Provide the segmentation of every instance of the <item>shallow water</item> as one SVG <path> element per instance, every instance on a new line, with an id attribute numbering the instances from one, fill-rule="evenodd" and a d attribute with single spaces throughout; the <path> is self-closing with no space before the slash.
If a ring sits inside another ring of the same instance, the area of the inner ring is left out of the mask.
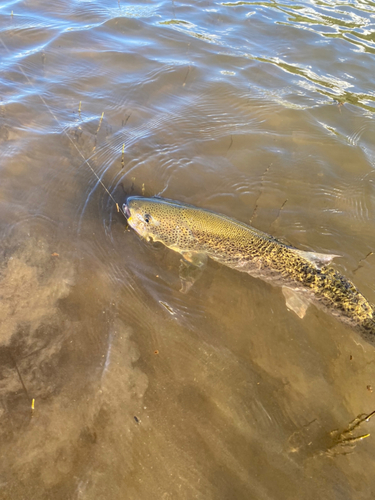
<path id="1" fill-rule="evenodd" d="M 51 3 L 32 1 L 2 3 L 0 7 L 0 233 L 2 238 L 0 269 L 0 499 L 276 499 L 369 499 L 375 495 L 375 419 L 363 423 L 351 436 L 371 435 L 353 446 L 336 445 L 329 431 L 346 428 L 357 415 L 375 411 L 375 349 L 345 325 L 311 306 L 302 321 L 285 307 L 281 289 L 212 263 L 187 295 L 179 293 L 179 255 L 162 247 L 153 247 L 138 239 L 115 208 L 130 194 L 159 195 L 204 207 L 247 222 L 300 248 L 341 255 L 334 266 L 354 282 L 370 301 L 375 301 L 374 213 L 375 3 L 370 1 L 260 2 L 109 2 L 59 1 Z M 99 183 L 92 170 L 102 179 L 113 200 Z"/>

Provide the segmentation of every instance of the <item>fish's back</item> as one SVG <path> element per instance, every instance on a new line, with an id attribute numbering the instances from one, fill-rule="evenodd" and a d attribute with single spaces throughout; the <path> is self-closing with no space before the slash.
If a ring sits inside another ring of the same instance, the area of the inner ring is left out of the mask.
<path id="1" fill-rule="evenodd" d="M 204 252 L 215 261 L 233 268 L 250 274 L 280 286 L 290 286 L 296 289 L 308 291 L 317 304 L 334 311 L 334 315 L 343 316 L 346 321 L 354 325 L 365 327 L 375 335 L 374 308 L 357 289 L 353 283 L 331 267 L 327 266 L 318 267 L 310 261 L 302 256 L 302 252 L 286 244 L 267 234 L 226 217 L 202 211 L 197 210 L 187 214 L 187 220 L 194 237 L 196 250 Z"/>

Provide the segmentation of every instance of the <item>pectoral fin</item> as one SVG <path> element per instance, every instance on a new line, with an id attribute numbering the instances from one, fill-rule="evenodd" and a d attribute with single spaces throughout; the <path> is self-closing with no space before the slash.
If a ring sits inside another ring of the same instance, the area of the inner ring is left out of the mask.
<path id="1" fill-rule="evenodd" d="M 286 287 L 282 287 L 282 291 L 284 296 L 286 300 L 286 304 L 287 308 L 291 310 L 297 314 L 301 319 L 304 317 L 309 304 L 308 300 L 300 294 L 296 292 L 290 288 Z"/>
<path id="2" fill-rule="evenodd" d="M 207 260 L 206 254 L 202 254 L 190 252 L 181 252 L 182 256 L 179 273 L 180 278 L 181 282 L 181 287 L 180 291 L 186 294 L 201 275 L 206 264 Z"/>
<path id="3" fill-rule="evenodd" d="M 206 265 L 207 261 L 207 255 L 203 253 L 187 252 L 181 252 L 181 254 L 184 260 L 193 266 L 197 267 L 202 268 Z"/>
<path id="4" fill-rule="evenodd" d="M 294 249 L 295 253 L 299 254 L 299 255 L 315 265 L 319 268 L 320 268 L 330 263 L 333 259 L 337 257 L 341 257 L 340 255 L 332 254 L 328 254 L 313 252 L 305 251 L 297 249 Z"/>

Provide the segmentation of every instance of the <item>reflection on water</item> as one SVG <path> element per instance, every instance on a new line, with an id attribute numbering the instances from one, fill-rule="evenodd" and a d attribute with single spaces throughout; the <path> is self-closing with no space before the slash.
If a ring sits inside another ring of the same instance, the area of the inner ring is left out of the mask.
<path id="1" fill-rule="evenodd" d="M 0 499 L 210 499 L 372 498 L 374 494 L 375 420 L 349 423 L 361 414 L 369 415 L 375 408 L 374 349 L 347 327 L 312 306 L 302 321 L 287 310 L 280 289 L 212 262 L 188 294 L 179 293 L 179 256 L 163 247 L 147 245 L 126 228 L 125 218 L 116 209 L 128 194 L 162 195 L 230 215 L 306 250 L 340 254 L 335 267 L 353 281 L 370 301 L 375 302 L 374 245 L 374 32 L 375 4 L 371 2 L 236 2 L 202 1 L 191 4 L 175 2 L 61 2 L 13 2 L 1 5 L 0 46 L 0 233 L 2 238 L 0 272 Z M 109 197 L 90 167 L 109 190 Z M 359 442 L 351 439 L 369 434 Z"/>

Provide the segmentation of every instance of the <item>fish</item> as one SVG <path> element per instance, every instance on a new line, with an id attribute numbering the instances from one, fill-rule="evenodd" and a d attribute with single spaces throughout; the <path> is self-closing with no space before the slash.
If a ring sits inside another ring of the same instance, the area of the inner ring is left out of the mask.
<path id="1" fill-rule="evenodd" d="M 160 242 L 168 248 L 181 254 L 183 262 L 187 268 L 203 269 L 208 258 L 223 265 L 281 287 L 288 308 L 303 318 L 310 303 L 314 304 L 359 331 L 365 341 L 375 345 L 375 306 L 364 297 L 352 282 L 337 271 L 329 263 L 339 255 L 319 253 L 301 250 L 251 226 L 224 215 L 205 209 L 165 198 L 134 196 L 127 199 L 123 206 L 123 210 L 129 225 L 139 236 L 149 242 Z M 180 278 L 189 281 L 186 274 Z"/>

